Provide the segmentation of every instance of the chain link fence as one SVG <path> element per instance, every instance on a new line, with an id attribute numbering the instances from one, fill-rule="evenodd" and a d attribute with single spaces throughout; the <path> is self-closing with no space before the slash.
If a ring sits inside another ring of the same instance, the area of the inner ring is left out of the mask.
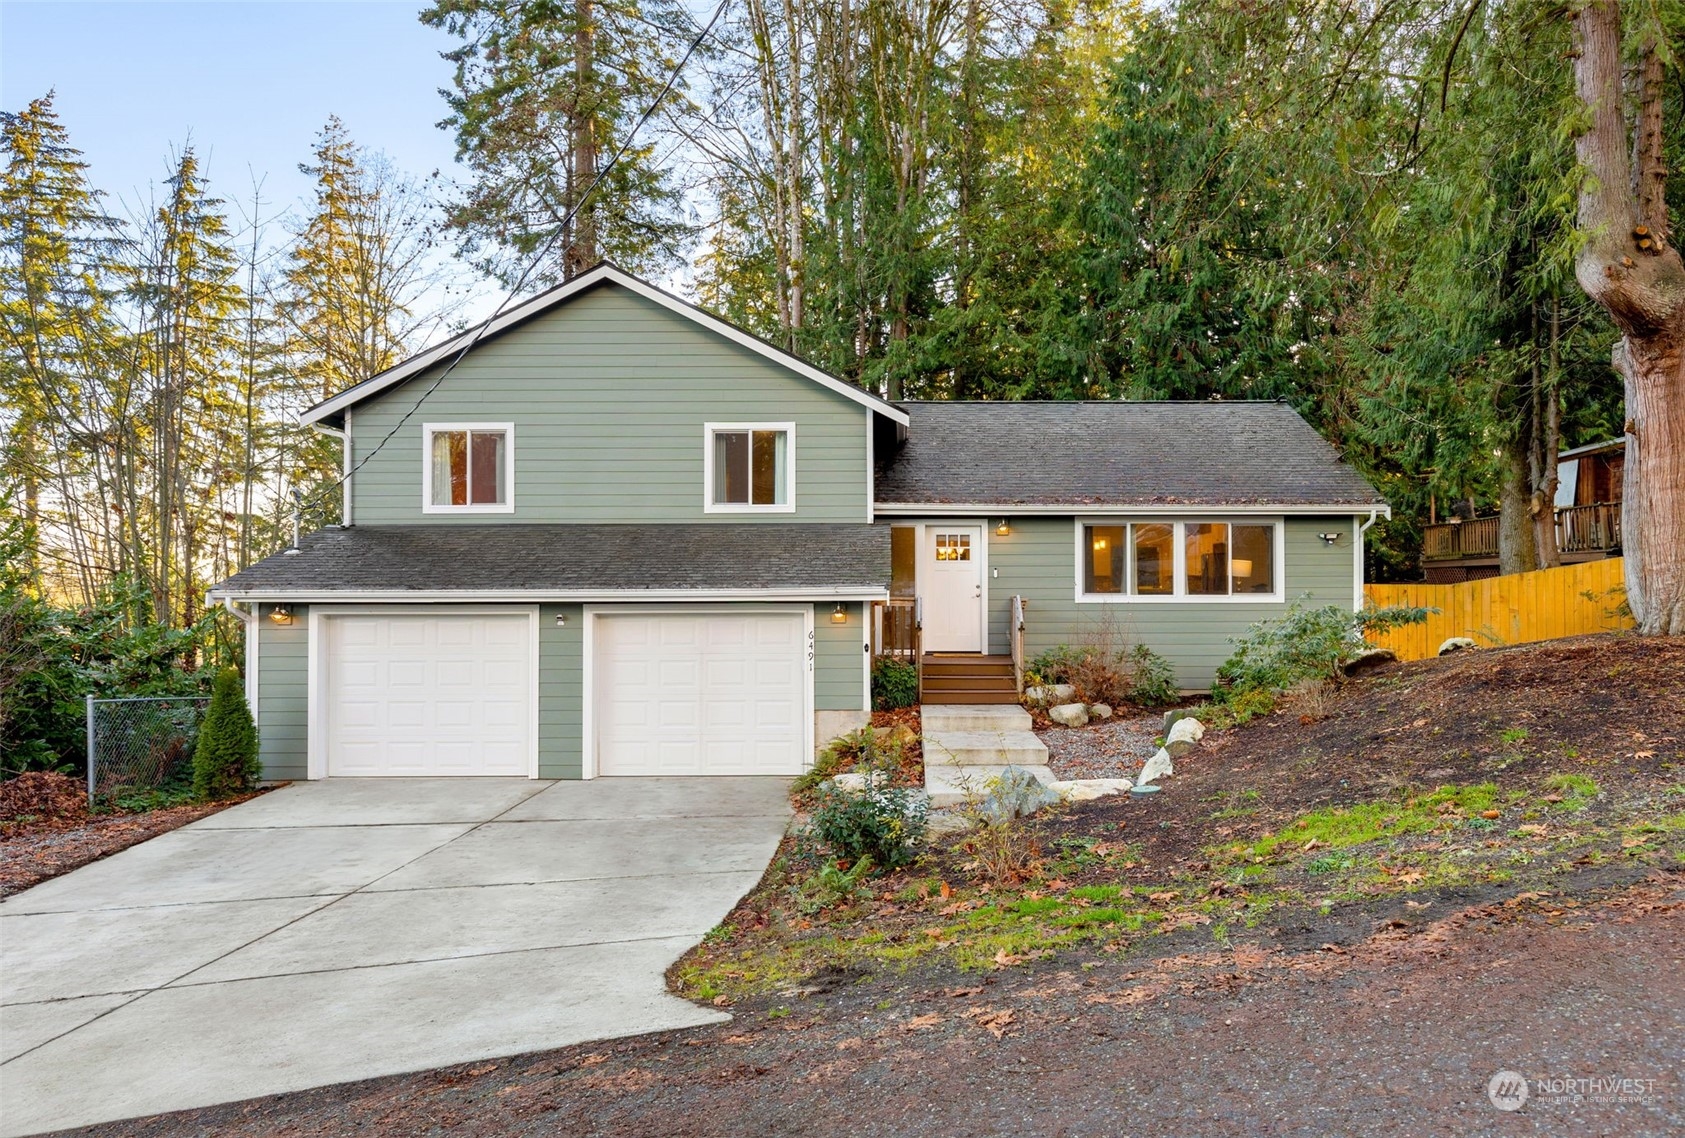
<path id="1" fill-rule="evenodd" d="M 96 806 L 146 794 L 190 789 L 192 781 L 192 758 L 199 725 L 209 702 L 209 697 L 163 697 L 100 699 L 89 696 L 86 701 L 87 779 L 90 806 Z"/>

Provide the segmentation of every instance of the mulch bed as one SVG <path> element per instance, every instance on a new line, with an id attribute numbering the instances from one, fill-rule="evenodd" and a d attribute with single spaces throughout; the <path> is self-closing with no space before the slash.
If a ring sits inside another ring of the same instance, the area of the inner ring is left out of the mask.
<path id="1" fill-rule="evenodd" d="M 196 803 L 135 813 L 89 814 L 84 784 L 65 775 L 34 771 L 0 784 L 0 899 L 257 796 L 253 794 L 211 803 Z"/>

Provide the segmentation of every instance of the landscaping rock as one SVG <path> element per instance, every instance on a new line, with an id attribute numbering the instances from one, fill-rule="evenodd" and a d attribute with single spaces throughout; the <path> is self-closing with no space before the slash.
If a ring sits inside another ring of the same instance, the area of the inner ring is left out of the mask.
<path id="1" fill-rule="evenodd" d="M 1395 652 L 1390 649 L 1382 648 L 1373 648 L 1365 650 L 1342 669 L 1346 675 L 1354 675 L 1365 670 L 1395 661 L 1397 657 Z"/>
<path id="2" fill-rule="evenodd" d="M 912 728 L 905 724 L 897 724 L 882 733 L 876 741 L 883 747 L 904 749 L 918 740 L 918 734 Z"/>
<path id="3" fill-rule="evenodd" d="M 889 780 L 889 773 L 881 770 L 870 772 L 848 772 L 834 776 L 831 781 L 838 789 L 854 793 L 861 793 L 871 788 L 887 784 Z"/>
<path id="4" fill-rule="evenodd" d="M 1164 749 L 1174 758 L 1183 755 L 1202 739 L 1205 732 L 1203 725 L 1198 719 L 1186 717 L 1177 721 L 1171 728 L 1167 736 Z"/>
<path id="5" fill-rule="evenodd" d="M 1132 780 L 1125 778 L 1089 779 L 1063 781 L 1052 784 L 1052 789 L 1070 802 L 1082 802 L 1128 792 L 1133 786 Z"/>
<path id="6" fill-rule="evenodd" d="M 1173 775 L 1174 771 L 1172 757 L 1168 750 L 1161 748 L 1144 766 L 1134 782 L 1135 787 L 1145 786 L 1162 777 Z"/>
<path id="7" fill-rule="evenodd" d="M 1164 712 L 1162 730 L 1161 734 L 1167 736 L 1177 722 L 1190 716 L 1189 709 L 1172 709 Z"/>
<path id="8" fill-rule="evenodd" d="M 1067 702 L 1075 697 L 1075 687 L 1069 684 L 1058 684 L 1047 686 L 1032 686 L 1025 690 L 1025 699 L 1033 705 L 1042 706 Z"/>
<path id="9" fill-rule="evenodd" d="M 1060 802 L 1060 796 L 1034 775 L 1019 767 L 1009 766 L 996 778 L 991 780 L 990 789 L 980 808 L 980 814 L 995 821 L 1007 821 L 1032 814 L 1046 806 Z"/>
<path id="10" fill-rule="evenodd" d="M 973 819 L 964 813 L 948 810 L 932 812 L 927 820 L 926 832 L 929 837 L 940 837 L 964 832 L 972 827 Z"/>
<path id="11" fill-rule="evenodd" d="M 1454 652 L 1477 648 L 1478 644 L 1474 639 L 1467 637 L 1450 637 L 1439 646 L 1436 655 L 1443 656 Z"/>
<path id="12" fill-rule="evenodd" d="M 1092 719 L 1101 720 L 1107 720 L 1111 718 L 1113 714 L 1113 709 L 1110 705 L 1101 703 L 1088 706 L 1088 714 Z"/>
<path id="13" fill-rule="evenodd" d="M 1089 714 L 1087 708 L 1081 703 L 1068 703 L 1059 705 L 1049 708 L 1048 715 L 1054 722 L 1069 727 L 1083 727 L 1089 722 Z"/>

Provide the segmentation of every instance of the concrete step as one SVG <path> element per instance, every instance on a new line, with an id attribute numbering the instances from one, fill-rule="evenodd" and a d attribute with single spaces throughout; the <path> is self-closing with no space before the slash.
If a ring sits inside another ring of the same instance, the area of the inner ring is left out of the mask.
<path id="1" fill-rule="evenodd" d="M 950 766 L 926 766 L 925 787 L 934 808 L 959 805 L 971 798 L 982 798 L 986 793 L 989 780 L 999 777 L 1005 769 L 1006 765 Z M 1056 780 L 1049 767 L 1041 765 L 1019 767 L 1050 787 Z"/>
<path id="2" fill-rule="evenodd" d="M 1048 750 L 1038 737 L 1028 730 L 1012 731 L 958 731 L 944 730 L 939 732 L 926 731 L 922 747 L 925 764 L 944 766 L 999 765 L 1041 766 L 1047 764 Z"/>
<path id="3" fill-rule="evenodd" d="M 1028 712 L 1018 705 L 1001 706 L 966 704 L 925 703 L 921 708 L 921 732 L 926 735 L 948 731 L 971 732 L 1030 731 L 1032 720 Z"/>

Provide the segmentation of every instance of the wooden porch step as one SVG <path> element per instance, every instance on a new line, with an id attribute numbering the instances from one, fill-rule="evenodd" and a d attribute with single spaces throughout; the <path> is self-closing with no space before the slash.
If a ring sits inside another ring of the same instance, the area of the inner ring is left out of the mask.
<path id="1" fill-rule="evenodd" d="M 1016 684 L 1013 676 L 1009 674 L 1004 676 L 990 675 L 932 675 L 927 673 L 923 680 L 923 690 L 932 692 L 950 690 L 1002 690 L 1010 692 L 1016 692 Z"/>
<path id="2" fill-rule="evenodd" d="M 921 693 L 921 702 L 947 704 L 951 705 L 1018 704 L 1019 698 L 1015 690 L 1010 688 L 1004 691 L 996 690 L 954 690 L 928 691 Z"/>

